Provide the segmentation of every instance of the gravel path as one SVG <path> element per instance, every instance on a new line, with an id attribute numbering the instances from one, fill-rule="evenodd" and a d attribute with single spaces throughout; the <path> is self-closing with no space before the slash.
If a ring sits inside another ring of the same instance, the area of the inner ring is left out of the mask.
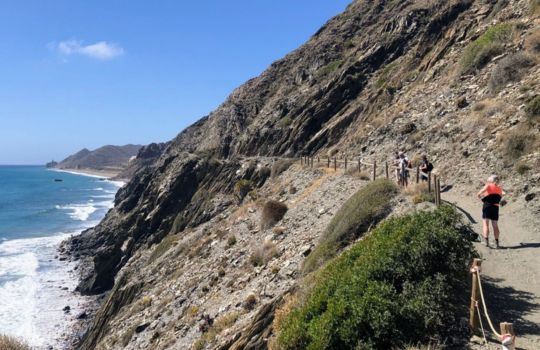
<path id="1" fill-rule="evenodd" d="M 482 265 L 482 272 L 484 288 L 491 318 L 497 328 L 500 322 L 513 322 L 517 337 L 516 349 L 540 350 L 540 240 L 539 221 L 527 209 L 524 202 L 519 200 L 511 200 L 509 204 L 501 208 L 501 213 L 499 223 L 501 234 L 500 240 L 502 248 L 498 250 L 486 247 L 480 243 L 474 243 L 483 260 Z M 443 200 L 456 204 L 472 224 L 476 232 L 481 234 L 482 230 L 481 211 L 481 202 L 475 198 L 475 193 L 465 193 L 455 189 L 441 195 Z M 489 349 L 500 349 L 500 344 L 494 336 L 490 335 Z M 480 338 L 475 337 L 471 345 L 472 349 L 487 349 L 481 345 Z"/>

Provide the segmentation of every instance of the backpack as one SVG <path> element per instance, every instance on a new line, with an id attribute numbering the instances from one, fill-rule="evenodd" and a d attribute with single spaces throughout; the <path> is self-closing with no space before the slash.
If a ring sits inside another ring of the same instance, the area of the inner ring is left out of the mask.
<path id="1" fill-rule="evenodd" d="M 430 162 L 428 162 L 427 167 L 427 172 L 431 172 L 432 171 L 434 167 L 432 163 Z"/>

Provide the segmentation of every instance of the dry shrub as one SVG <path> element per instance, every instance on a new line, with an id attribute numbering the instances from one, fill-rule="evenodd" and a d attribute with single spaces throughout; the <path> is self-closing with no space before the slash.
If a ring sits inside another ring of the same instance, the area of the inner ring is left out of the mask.
<path id="1" fill-rule="evenodd" d="M 534 60 L 528 55 L 522 52 L 518 52 L 502 59 L 494 68 L 489 81 L 488 86 L 491 92 L 495 93 L 501 90 L 507 83 L 519 81 L 524 75 L 528 69 L 534 65 Z"/>
<path id="2" fill-rule="evenodd" d="M 503 151 L 506 157 L 509 161 L 513 161 L 528 153 L 534 149 L 535 135 L 532 133 L 522 129 L 512 131 L 503 136 Z"/>
<path id="3" fill-rule="evenodd" d="M 207 331 L 203 333 L 201 337 L 194 343 L 192 349 L 197 350 L 203 349 L 206 344 L 210 343 L 215 340 L 218 335 L 223 331 L 229 328 L 239 319 L 240 313 L 236 311 L 232 311 L 217 318 L 208 329 Z"/>
<path id="4" fill-rule="evenodd" d="M 148 262 L 151 263 L 158 259 L 160 257 L 164 254 L 172 247 L 177 245 L 178 240 L 180 236 L 175 234 L 170 234 L 168 235 L 162 239 L 160 243 L 156 245 L 149 258 Z"/>
<path id="5" fill-rule="evenodd" d="M 273 162 L 271 169 L 271 178 L 275 178 L 288 169 L 294 162 L 294 160 L 290 159 L 280 159 Z"/>
<path id="6" fill-rule="evenodd" d="M 536 32 L 528 36 L 526 40 L 525 47 L 529 50 L 535 53 L 540 53 L 540 32 Z"/>
<path id="7" fill-rule="evenodd" d="M 288 208 L 285 204 L 275 200 L 268 200 L 264 205 L 261 214 L 261 225 L 262 229 L 271 227 L 281 220 L 286 213 Z"/>
<path id="8" fill-rule="evenodd" d="M 533 168 L 526 163 L 524 162 L 518 162 L 517 164 L 516 162 L 515 168 L 516 172 L 521 175 L 524 175 L 531 170 Z"/>
<path id="9" fill-rule="evenodd" d="M 0 349 L 5 350 L 30 350 L 30 347 L 21 341 L 13 337 L 5 335 L 0 335 Z"/>
<path id="10" fill-rule="evenodd" d="M 227 245 L 230 247 L 233 246 L 237 243 L 237 239 L 235 235 L 231 235 L 231 237 L 230 235 L 227 241 Z"/>
<path id="11" fill-rule="evenodd" d="M 486 108 L 486 104 L 483 102 L 481 101 L 472 106 L 473 111 L 478 112 L 484 110 Z"/>
<path id="12" fill-rule="evenodd" d="M 249 192 L 253 190 L 253 182 L 249 180 L 245 179 L 243 179 L 238 181 L 235 185 L 234 190 L 235 195 L 240 202 L 242 201 Z"/>
<path id="13" fill-rule="evenodd" d="M 257 299 L 255 295 L 254 294 L 250 294 L 244 301 L 243 306 L 246 310 L 253 310 L 254 308 L 257 303 Z"/>
<path id="14" fill-rule="evenodd" d="M 527 117 L 530 121 L 534 121 L 538 119 L 540 116 L 540 96 L 537 96 L 528 102 L 525 108 L 525 110 Z"/>
<path id="15" fill-rule="evenodd" d="M 269 241 L 265 241 L 262 245 L 254 250 L 251 255 L 249 259 L 251 265 L 256 266 L 262 266 L 266 264 L 278 254 L 277 249 L 275 243 Z"/>

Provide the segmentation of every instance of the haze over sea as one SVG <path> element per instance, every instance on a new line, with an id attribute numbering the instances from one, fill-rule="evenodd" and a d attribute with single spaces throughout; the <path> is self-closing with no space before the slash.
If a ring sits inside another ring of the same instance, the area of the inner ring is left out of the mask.
<path id="1" fill-rule="evenodd" d="M 76 285 L 76 277 L 73 272 L 74 264 L 56 259 L 58 244 L 66 238 L 96 224 L 112 206 L 115 194 L 122 183 L 104 180 L 99 178 L 49 170 L 39 166 L 0 166 L 0 327 L 1 333 L 18 337 L 39 348 L 54 344 L 57 349 L 58 337 L 69 333 L 69 327 L 73 322 L 83 299 L 75 296 L 72 292 Z M 72 310 L 66 314 L 62 309 L 68 304 Z"/>

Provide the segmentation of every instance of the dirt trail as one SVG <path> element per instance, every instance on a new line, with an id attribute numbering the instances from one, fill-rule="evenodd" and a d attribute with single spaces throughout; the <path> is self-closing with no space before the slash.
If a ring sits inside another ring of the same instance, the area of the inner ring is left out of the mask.
<path id="1" fill-rule="evenodd" d="M 513 322 L 517 337 L 517 349 L 535 350 L 540 348 L 540 220 L 536 218 L 518 201 L 511 201 L 507 205 L 501 208 L 499 225 L 501 230 L 500 242 L 502 249 L 489 249 L 480 243 L 474 243 L 483 260 L 482 265 L 482 278 L 490 315 L 498 332 L 499 322 Z M 475 193 L 466 193 L 453 189 L 441 195 L 443 200 L 456 204 L 472 224 L 476 232 L 481 234 L 482 230 L 481 213 L 481 202 L 475 198 Z M 491 335 L 489 349 L 501 349 L 495 337 Z M 479 342 L 479 338 L 475 338 L 472 345 L 472 349 L 487 349 L 474 344 Z M 491 234 L 491 245 L 495 242 Z M 484 327 L 489 327 L 485 321 Z"/>

